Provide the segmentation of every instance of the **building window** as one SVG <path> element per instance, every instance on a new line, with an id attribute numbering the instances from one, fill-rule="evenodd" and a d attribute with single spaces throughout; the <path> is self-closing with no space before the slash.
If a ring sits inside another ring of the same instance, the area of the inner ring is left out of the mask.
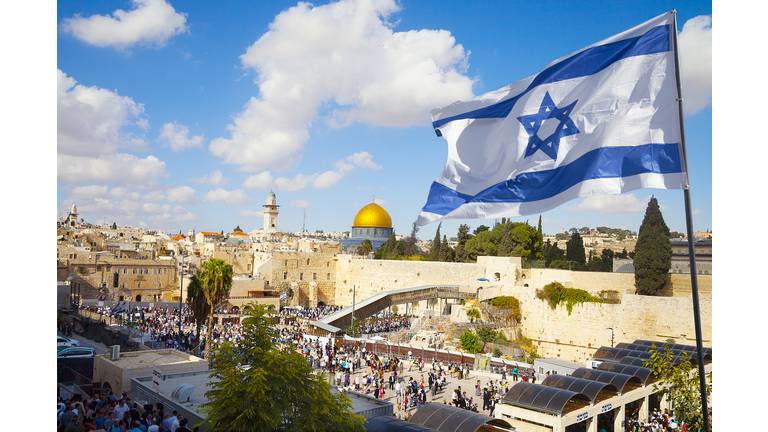
<path id="1" fill-rule="evenodd" d="M 148 268 L 145 268 L 145 274 L 149 275 L 149 271 Z"/>
<path id="2" fill-rule="evenodd" d="M 153 274 L 157 274 L 157 268 L 153 268 Z"/>
<path id="3" fill-rule="evenodd" d="M 287 272 L 284 272 L 283 278 L 286 279 L 287 279 Z"/>
<path id="4" fill-rule="evenodd" d="M 133 274 L 137 274 L 137 270 L 135 267 L 133 270 Z"/>
<path id="5" fill-rule="evenodd" d="M 300 273 L 300 280 L 303 280 L 303 273 Z"/>
<path id="6" fill-rule="evenodd" d="M 140 267 L 139 272 L 140 275 L 143 274 L 143 268 L 142 270 Z"/>
<path id="7" fill-rule="evenodd" d="M 158 288 L 161 288 L 162 287 L 162 283 L 160 282 L 158 282 Z"/>
<path id="8" fill-rule="evenodd" d="M 288 264 L 288 260 L 286 258 L 285 262 L 285 266 L 289 265 Z"/>
<path id="9" fill-rule="evenodd" d="M 124 268 L 123 270 L 123 274 L 127 274 L 127 268 Z"/>
<path id="10" fill-rule="evenodd" d="M 167 274 L 167 268 L 164 268 L 163 270 L 163 274 Z"/>
<path id="11" fill-rule="evenodd" d="M 313 273 L 313 280 L 316 280 L 317 279 L 316 274 L 317 273 Z"/>
<path id="12" fill-rule="evenodd" d="M 310 259 L 307 259 L 307 265 L 311 264 L 310 263 Z"/>
<path id="13" fill-rule="evenodd" d="M 330 273 L 327 273 L 327 280 L 330 280 Z"/>
<path id="14" fill-rule="evenodd" d="M 330 262 L 327 262 L 326 265 L 326 267 L 329 267 L 330 266 Z"/>
<path id="15" fill-rule="evenodd" d="M 138 282 L 138 287 L 140 290 L 141 286 L 141 282 Z"/>

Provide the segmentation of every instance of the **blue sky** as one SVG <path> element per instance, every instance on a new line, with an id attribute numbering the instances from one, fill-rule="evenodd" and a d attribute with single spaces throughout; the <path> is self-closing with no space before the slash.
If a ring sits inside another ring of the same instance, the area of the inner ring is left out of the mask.
<path id="1" fill-rule="evenodd" d="M 711 2 L 676 1 L 550 2 L 351 1 L 310 5 L 293 2 L 232 1 L 223 3 L 145 0 L 137 1 L 57 2 L 57 213 L 64 216 L 74 202 L 86 220 L 170 231 L 230 231 L 237 225 L 247 231 L 262 227 L 261 207 L 272 188 L 281 207 L 278 225 L 284 232 L 301 230 L 305 207 L 307 230 L 347 231 L 357 210 L 374 198 L 390 212 L 396 232 L 408 234 L 426 200 L 429 187 L 442 170 L 448 153 L 445 141 L 434 135 L 429 110 L 491 91 L 538 72 L 551 61 L 630 28 L 672 9 L 678 11 L 694 231 L 712 230 L 712 93 Z M 683 191 L 642 189 L 623 195 L 577 199 L 542 214 L 544 233 L 554 234 L 565 228 L 607 226 L 638 230 L 649 196 L 656 195 L 670 230 L 685 231 Z M 474 228 L 491 220 L 453 220 L 443 222 L 442 233 L 453 236 L 462 222 Z M 437 223 L 421 226 L 420 239 L 433 238 Z M 538 214 L 513 220 L 537 222 Z"/>

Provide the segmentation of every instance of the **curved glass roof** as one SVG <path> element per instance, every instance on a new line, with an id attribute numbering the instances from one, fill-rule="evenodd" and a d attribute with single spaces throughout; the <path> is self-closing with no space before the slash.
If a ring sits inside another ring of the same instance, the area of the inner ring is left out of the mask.
<path id="1" fill-rule="evenodd" d="M 512 426 L 506 421 L 501 419 L 496 419 L 482 414 L 476 413 L 446 404 L 430 403 L 417 410 L 411 418 L 409 422 L 415 425 L 439 432 L 475 432 L 485 424 L 509 428 Z"/>
<path id="2" fill-rule="evenodd" d="M 637 376 L 621 374 L 604 370 L 586 368 L 582 367 L 574 371 L 571 376 L 584 379 L 597 381 L 612 384 L 622 393 L 628 391 L 633 390 L 642 386 L 642 381 Z"/>
<path id="3" fill-rule="evenodd" d="M 533 384 L 526 382 L 517 382 L 503 398 L 503 402 L 513 405 L 557 415 L 562 415 L 567 413 L 590 405 L 591 399 L 586 395 L 568 390 L 555 388 L 538 384 Z"/>
<path id="4" fill-rule="evenodd" d="M 665 342 L 657 341 L 640 340 L 636 340 L 632 343 L 636 345 L 651 346 L 655 345 L 656 347 L 667 346 L 674 350 L 683 351 L 691 353 L 691 357 L 696 357 L 697 350 L 696 346 L 687 345 L 683 344 L 669 344 Z M 705 363 L 712 360 L 712 348 L 702 347 Z"/>
<path id="5" fill-rule="evenodd" d="M 627 364 L 604 362 L 597 367 L 597 369 L 621 374 L 630 375 L 637 377 L 642 381 L 643 385 L 646 385 L 656 381 L 651 371 L 643 366 L 635 366 Z"/>
<path id="6" fill-rule="evenodd" d="M 397 418 L 389 415 L 385 415 L 374 417 L 369 419 L 365 426 L 367 432 L 437 432 L 432 430 Z"/>
<path id="7" fill-rule="evenodd" d="M 628 356 L 623 358 L 618 362 L 621 364 L 631 365 L 636 366 L 645 367 L 645 362 L 650 359 L 632 356 Z M 694 358 L 689 356 L 683 357 L 679 356 L 675 356 L 672 360 L 672 365 L 676 366 L 680 365 L 683 360 L 688 360 L 694 366 L 698 365 L 697 360 Z"/>
<path id="8" fill-rule="evenodd" d="M 618 391 L 615 385 L 601 382 L 583 379 L 570 376 L 555 374 L 546 378 L 541 384 L 550 387 L 572 391 L 576 393 L 580 393 L 588 396 L 593 404 L 617 395 Z"/>

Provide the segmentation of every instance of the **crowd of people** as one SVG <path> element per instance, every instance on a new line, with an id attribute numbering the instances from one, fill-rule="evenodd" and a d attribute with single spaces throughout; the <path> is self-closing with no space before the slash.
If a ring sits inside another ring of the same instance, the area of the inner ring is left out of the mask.
<path id="1" fill-rule="evenodd" d="M 639 418 L 639 412 L 636 408 L 633 412 L 627 414 L 627 430 L 633 432 L 670 432 L 685 431 L 684 425 L 677 421 L 674 411 L 666 409 L 662 411 L 655 407 L 645 421 Z"/>
<path id="2" fill-rule="evenodd" d="M 84 400 L 80 395 L 74 395 L 68 400 L 59 400 L 57 404 L 57 432 L 63 432 L 190 432 L 197 431 L 198 427 L 192 427 L 186 418 L 175 410 L 170 412 L 166 411 L 162 403 L 143 405 L 133 401 L 124 393 L 120 398 L 111 395 L 98 398 L 89 398 Z"/>

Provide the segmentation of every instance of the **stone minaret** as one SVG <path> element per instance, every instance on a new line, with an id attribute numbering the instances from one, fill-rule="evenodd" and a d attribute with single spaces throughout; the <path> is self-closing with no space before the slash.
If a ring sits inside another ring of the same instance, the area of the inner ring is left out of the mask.
<path id="1" fill-rule="evenodd" d="M 276 203 L 276 197 L 273 191 L 270 191 L 265 205 L 263 205 L 264 223 L 264 231 L 277 231 L 277 220 L 279 211 L 279 207 Z"/>

